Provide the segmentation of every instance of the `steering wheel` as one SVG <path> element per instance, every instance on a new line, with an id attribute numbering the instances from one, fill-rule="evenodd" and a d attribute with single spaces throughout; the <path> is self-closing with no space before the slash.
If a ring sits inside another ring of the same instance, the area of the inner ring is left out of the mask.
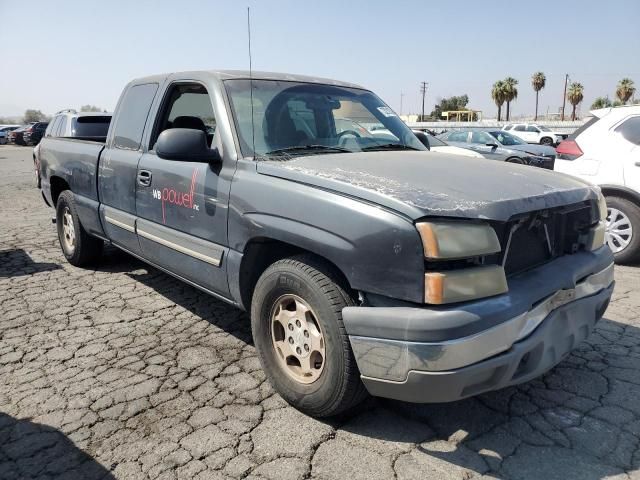
<path id="1" fill-rule="evenodd" d="M 341 139 L 343 135 L 348 134 L 352 135 L 358 138 L 361 138 L 361 135 L 357 132 L 354 130 L 345 130 L 341 132 L 337 135 L 338 140 L 339 139 Z"/>

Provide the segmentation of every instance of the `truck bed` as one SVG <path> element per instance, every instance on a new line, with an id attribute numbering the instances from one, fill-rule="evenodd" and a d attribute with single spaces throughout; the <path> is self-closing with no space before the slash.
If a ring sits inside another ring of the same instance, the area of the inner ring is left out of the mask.
<path id="1" fill-rule="evenodd" d="M 55 138 L 49 137 L 42 140 L 40 147 L 40 170 L 43 186 L 43 192 L 49 192 L 52 177 L 63 180 L 68 184 L 74 193 L 92 200 L 98 201 L 97 184 L 97 173 L 99 156 L 105 146 L 103 137 L 87 138 Z"/>

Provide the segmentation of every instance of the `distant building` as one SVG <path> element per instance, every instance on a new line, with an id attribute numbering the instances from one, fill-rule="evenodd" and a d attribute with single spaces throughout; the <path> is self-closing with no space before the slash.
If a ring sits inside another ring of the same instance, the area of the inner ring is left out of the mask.
<path id="1" fill-rule="evenodd" d="M 482 111 L 468 110 L 460 110 L 458 111 L 445 111 L 441 113 L 441 118 L 446 121 L 470 122 L 475 121 L 482 121 Z"/>

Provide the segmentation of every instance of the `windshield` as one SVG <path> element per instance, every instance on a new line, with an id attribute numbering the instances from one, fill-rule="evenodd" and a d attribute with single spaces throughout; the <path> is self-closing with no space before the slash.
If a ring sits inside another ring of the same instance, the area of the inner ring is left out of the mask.
<path id="1" fill-rule="evenodd" d="M 499 143 L 505 146 L 520 145 L 526 145 L 526 142 L 515 136 L 511 134 L 504 131 L 491 131 L 490 134 L 491 135 L 498 140 Z"/>
<path id="2" fill-rule="evenodd" d="M 390 108 L 371 92 L 365 90 L 320 84 L 267 80 L 253 80 L 253 123 L 250 80 L 228 80 L 224 82 L 229 97 L 243 155 L 248 157 L 270 155 L 303 155 L 324 153 L 351 152 L 394 149 L 401 150 L 427 150 L 424 146 Z"/>
<path id="3" fill-rule="evenodd" d="M 551 130 L 547 127 L 538 125 L 537 127 L 542 131 L 546 132 L 550 132 Z"/>
<path id="4" fill-rule="evenodd" d="M 429 143 L 430 147 L 448 146 L 449 145 L 440 139 L 430 134 L 425 132 L 426 137 L 427 136 Z"/>

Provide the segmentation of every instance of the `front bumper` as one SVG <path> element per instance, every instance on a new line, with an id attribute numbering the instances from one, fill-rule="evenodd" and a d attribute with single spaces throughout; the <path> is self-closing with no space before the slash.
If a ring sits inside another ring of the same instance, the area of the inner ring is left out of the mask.
<path id="1" fill-rule="evenodd" d="M 488 299 L 446 308 L 392 307 L 349 307 L 343 310 L 344 321 L 364 384 L 372 395 L 414 402 L 448 402 L 530 380 L 550 369 L 587 337 L 608 306 L 614 285 L 611 252 L 605 247 L 595 252 L 583 252 L 562 258 L 510 280 L 510 293 Z M 366 314 L 371 320 L 367 333 Z M 539 283 L 546 278 L 546 286 Z"/>

